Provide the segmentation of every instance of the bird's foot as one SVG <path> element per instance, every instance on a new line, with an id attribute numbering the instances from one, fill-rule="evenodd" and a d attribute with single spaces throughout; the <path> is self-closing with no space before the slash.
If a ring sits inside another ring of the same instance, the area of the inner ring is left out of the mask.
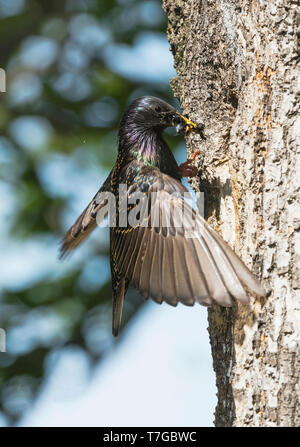
<path id="1" fill-rule="evenodd" d="M 187 158 L 187 161 L 179 165 L 178 169 L 181 176 L 184 177 L 193 177 L 197 175 L 198 169 L 194 166 L 190 166 L 191 164 L 194 160 L 201 152 L 200 150 L 196 150 L 188 160 Z"/>

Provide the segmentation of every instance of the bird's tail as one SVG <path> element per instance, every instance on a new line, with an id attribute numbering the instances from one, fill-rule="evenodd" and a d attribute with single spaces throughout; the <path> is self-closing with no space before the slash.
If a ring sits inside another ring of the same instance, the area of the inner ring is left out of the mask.
<path id="1" fill-rule="evenodd" d="M 112 328 L 112 332 L 115 337 L 118 335 L 121 323 L 122 314 L 124 298 L 126 291 L 127 287 L 126 286 L 126 280 L 127 279 L 123 278 L 115 285 L 113 292 L 113 315 Z"/>

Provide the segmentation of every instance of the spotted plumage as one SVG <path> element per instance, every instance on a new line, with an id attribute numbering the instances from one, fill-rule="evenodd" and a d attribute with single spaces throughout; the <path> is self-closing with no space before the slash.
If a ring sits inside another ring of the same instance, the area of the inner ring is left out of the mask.
<path id="1" fill-rule="evenodd" d="M 116 198 L 116 226 L 110 228 L 110 256 L 113 296 L 113 334 L 117 336 L 121 322 L 123 302 L 128 287 L 131 282 L 145 298 L 151 298 L 159 303 L 163 301 L 175 306 L 179 301 L 186 305 L 192 305 L 196 302 L 208 306 L 217 303 L 224 306 L 231 306 L 233 297 L 243 303 L 249 302 L 245 287 L 259 295 L 264 295 L 264 290 L 259 282 L 227 244 L 223 240 L 199 215 L 186 204 L 183 196 L 186 190 L 181 181 L 183 170 L 179 168 L 171 151 L 163 138 L 162 133 L 166 127 L 174 126 L 186 133 L 197 132 L 204 138 L 203 126 L 194 124 L 188 118 L 181 115 L 172 107 L 160 99 L 148 96 L 137 99 L 126 110 L 120 123 L 118 153 L 116 162 L 109 176 L 91 202 L 67 233 L 62 243 L 61 254 L 65 255 L 76 247 L 95 229 L 97 214 L 106 204 L 100 193 L 110 191 Z M 135 192 L 143 192 L 148 201 L 143 213 L 139 212 L 140 222 L 136 225 L 121 225 L 121 219 L 130 217 L 135 205 L 129 201 Z M 192 238 L 188 235 L 185 227 L 178 224 L 177 219 L 185 205 L 189 208 L 191 222 L 196 223 L 196 230 Z M 125 185 L 128 204 L 124 211 L 120 204 L 119 185 Z M 170 219 L 166 225 L 166 216 Z"/>

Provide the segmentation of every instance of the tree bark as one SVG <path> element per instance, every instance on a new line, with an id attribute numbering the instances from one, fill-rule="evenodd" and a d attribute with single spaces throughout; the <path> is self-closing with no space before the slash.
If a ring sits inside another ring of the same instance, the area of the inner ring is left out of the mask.
<path id="1" fill-rule="evenodd" d="M 163 5 L 168 17 L 168 36 L 178 76 L 170 83 L 185 113 L 195 122 L 205 122 L 207 139 L 204 145 L 196 134 L 187 137 L 187 150 L 190 155 L 196 148 L 204 151 L 198 162 L 199 176 L 191 182 L 193 187 L 205 192 L 205 216 L 236 251 L 251 270 L 261 279 L 268 292 L 265 300 L 251 296 L 249 306 L 235 304 L 230 310 L 216 306 L 208 311 L 209 331 L 218 391 L 218 402 L 215 413 L 215 426 L 300 426 L 299 395 L 299 299 L 300 277 L 299 269 L 300 227 L 299 193 L 300 161 L 297 155 L 297 137 L 299 142 L 300 119 L 298 112 L 299 73 L 297 69 L 297 2 L 289 0 L 164 0 Z"/>

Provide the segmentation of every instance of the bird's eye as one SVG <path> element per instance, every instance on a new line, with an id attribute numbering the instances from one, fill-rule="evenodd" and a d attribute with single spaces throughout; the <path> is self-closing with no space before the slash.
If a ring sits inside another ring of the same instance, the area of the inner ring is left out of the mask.
<path id="1" fill-rule="evenodd" d="M 156 112 L 159 113 L 162 111 L 161 107 L 160 106 L 156 106 L 155 109 Z"/>

